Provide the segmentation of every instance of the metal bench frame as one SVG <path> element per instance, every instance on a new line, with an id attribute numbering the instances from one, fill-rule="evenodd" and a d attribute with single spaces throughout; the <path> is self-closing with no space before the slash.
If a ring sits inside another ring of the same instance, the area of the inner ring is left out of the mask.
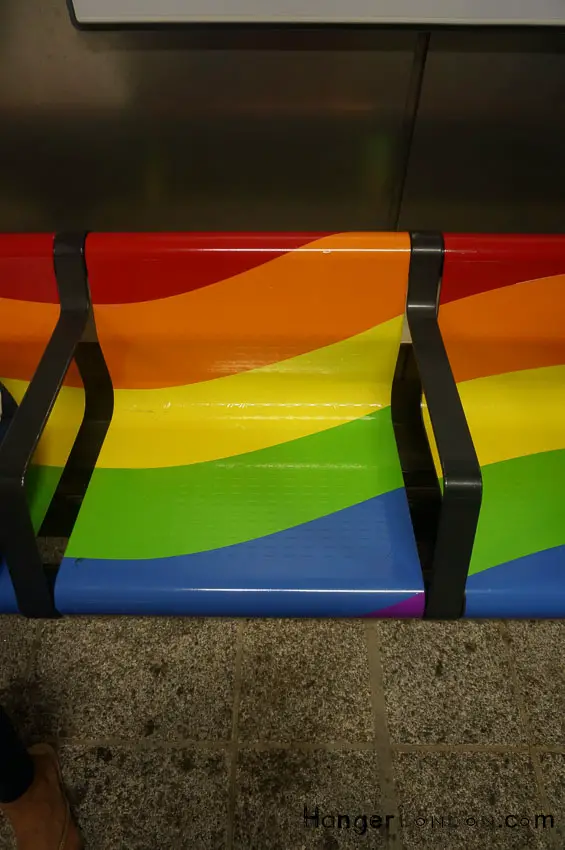
<path id="1" fill-rule="evenodd" d="M 438 306 L 444 250 L 442 234 L 412 233 L 406 316 L 412 342 L 401 344 L 392 389 L 391 412 L 424 580 L 427 618 L 455 619 L 464 614 L 465 588 L 482 497 L 481 471 L 438 324 Z M 69 538 L 112 418 L 113 408 L 113 386 L 96 333 L 85 258 L 85 234 L 58 234 L 53 241 L 53 259 L 61 310 L 59 319 L 27 391 L 0 446 L 0 545 L 10 574 L 20 612 L 27 617 L 58 617 L 54 595 L 57 566 L 43 563 L 26 499 L 25 482 L 27 471 L 73 358 L 77 365 L 85 391 L 85 415 L 39 533 L 43 536 Z M 443 489 L 440 485 L 422 417 L 422 395 L 426 399 L 442 469 Z"/>

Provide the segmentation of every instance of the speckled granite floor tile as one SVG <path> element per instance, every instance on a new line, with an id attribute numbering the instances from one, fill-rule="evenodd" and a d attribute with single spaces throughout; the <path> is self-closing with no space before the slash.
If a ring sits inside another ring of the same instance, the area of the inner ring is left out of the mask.
<path id="1" fill-rule="evenodd" d="M 79 746 L 69 745 L 61 748 L 61 760 L 66 786 L 88 850 L 223 850 L 226 846 L 228 799 L 228 759 L 224 752 L 199 749 L 150 749 L 139 751 L 123 750 L 117 747 L 100 747 L 83 749 Z"/>
<path id="2" fill-rule="evenodd" d="M 565 668 L 563 662 L 565 651 L 565 621 L 515 621 L 507 623 L 515 665 L 528 715 L 533 743 L 543 746 L 565 746 L 565 715 L 563 708 L 565 701 Z"/>
<path id="3" fill-rule="evenodd" d="M 237 774 L 238 780 L 235 825 L 234 850 L 308 850 L 333 850 L 363 847 L 374 848 L 384 846 L 386 835 L 386 813 L 382 806 L 377 755 L 371 752 L 348 751 L 332 752 L 321 751 L 301 752 L 290 750 L 244 751 L 240 753 Z"/>
<path id="4" fill-rule="evenodd" d="M 530 757 L 524 754 L 448 753 L 395 753 L 394 764 L 402 822 L 405 850 L 485 850 L 521 850 L 525 848 L 549 848 L 552 836 L 534 820 L 542 811 Z"/>
<path id="5" fill-rule="evenodd" d="M 34 692 L 31 672 L 38 638 L 41 634 L 42 625 L 40 621 L 29 620 L 18 616 L 0 616 L 0 703 L 17 724 L 20 733 L 26 740 L 32 733 L 33 719 L 30 707 Z"/>
<path id="6" fill-rule="evenodd" d="M 509 670 L 507 648 L 496 623 L 460 622 L 456 623 L 391 621 L 376 624 L 380 641 L 388 724 L 391 740 L 396 743 L 429 744 L 477 743 L 486 744 L 515 744 L 526 739 Z"/>
<path id="7" fill-rule="evenodd" d="M 279 742 L 294 741 L 368 741 L 373 735 L 367 652 L 362 624 L 356 622 L 299 620 L 253 620 L 248 623 L 244 635 L 241 700 L 239 724 L 241 741 L 273 740 Z"/>
<path id="8" fill-rule="evenodd" d="M 35 679 L 38 706 L 37 735 L 56 734 L 90 740 L 111 738 L 134 739 L 228 739 L 231 731 L 236 625 L 232 620 L 203 619 L 123 618 L 76 618 L 46 624 L 39 653 Z"/>

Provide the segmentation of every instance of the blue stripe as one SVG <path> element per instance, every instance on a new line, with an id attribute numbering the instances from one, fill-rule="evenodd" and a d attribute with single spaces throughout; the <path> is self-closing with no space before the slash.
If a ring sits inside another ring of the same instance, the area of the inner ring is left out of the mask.
<path id="1" fill-rule="evenodd" d="M 63 559 L 56 585 L 56 604 L 62 614 L 125 614 L 231 616 L 362 616 L 402 602 L 415 594 L 423 594 L 423 581 L 404 488 L 398 489 L 314 521 L 264 537 L 220 549 L 169 558 L 143 560 Z"/>
<path id="2" fill-rule="evenodd" d="M 565 618 L 565 546 L 558 546 L 522 557 L 485 570 L 470 576 L 467 581 L 466 604 L 466 616 L 480 618 Z"/>
<path id="3" fill-rule="evenodd" d="M 0 562 L 0 614 L 9 614 L 18 613 L 18 609 L 14 592 L 8 570 L 4 562 Z"/>
<path id="4" fill-rule="evenodd" d="M 8 571 L 3 561 L 0 561 L 0 613 L 9 614 L 18 613 L 17 604 Z M 17 404 L 4 385 L 0 383 L 0 401 L 2 413 L 0 420 L 0 442 L 2 441 L 11 423 L 11 421 L 17 409 Z"/>

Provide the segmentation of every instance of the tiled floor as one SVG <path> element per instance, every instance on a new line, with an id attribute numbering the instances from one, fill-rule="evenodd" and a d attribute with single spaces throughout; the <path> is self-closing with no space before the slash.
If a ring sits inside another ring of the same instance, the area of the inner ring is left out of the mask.
<path id="1" fill-rule="evenodd" d="M 0 617 L 0 698 L 29 742 L 46 738 L 58 746 L 68 789 L 89 850 L 203 850 L 229 848 L 240 850 L 338 850 L 342 848 L 462 848 L 564 848 L 565 842 L 565 622 L 444 624 L 399 622 L 71 619 L 45 624 Z M 5 825 L 0 824 L 0 849 L 13 847 Z"/>

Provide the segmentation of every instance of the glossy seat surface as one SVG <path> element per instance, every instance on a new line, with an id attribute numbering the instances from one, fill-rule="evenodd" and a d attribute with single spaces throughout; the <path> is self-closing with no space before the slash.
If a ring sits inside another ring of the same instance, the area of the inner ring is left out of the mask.
<path id="1" fill-rule="evenodd" d="M 424 602 L 423 583 L 391 421 L 391 387 L 401 336 L 410 254 L 407 234 L 260 235 L 91 235 L 87 238 L 87 264 L 99 338 L 115 388 L 114 415 L 57 577 L 54 597 L 61 613 L 114 613 L 313 616 L 421 616 Z M 21 399 L 58 314 L 56 290 L 46 271 L 36 286 L 11 284 L 14 275 L 3 275 L 2 306 L 10 331 L 0 343 L 0 377 L 16 400 Z M 67 458 L 84 409 L 84 395 L 77 373 L 71 368 L 36 453 L 29 478 L 30 503 L 37 528 L 40 524 Z M 8 611 L 15 605 L 6 569 L 0 571 L 0 607 Z"/>
<path id="2" fill-rule="evenodd" d="M 447 236 L 440 309 L 440 326 L 481 467 L 483 480 L 483 500 L 467 585 L 465 614 L 470 617 L 565 617 L 565 512 L 563 494 L 565 475 L 565 239 L 561 237 L 493 237 Z"/>

